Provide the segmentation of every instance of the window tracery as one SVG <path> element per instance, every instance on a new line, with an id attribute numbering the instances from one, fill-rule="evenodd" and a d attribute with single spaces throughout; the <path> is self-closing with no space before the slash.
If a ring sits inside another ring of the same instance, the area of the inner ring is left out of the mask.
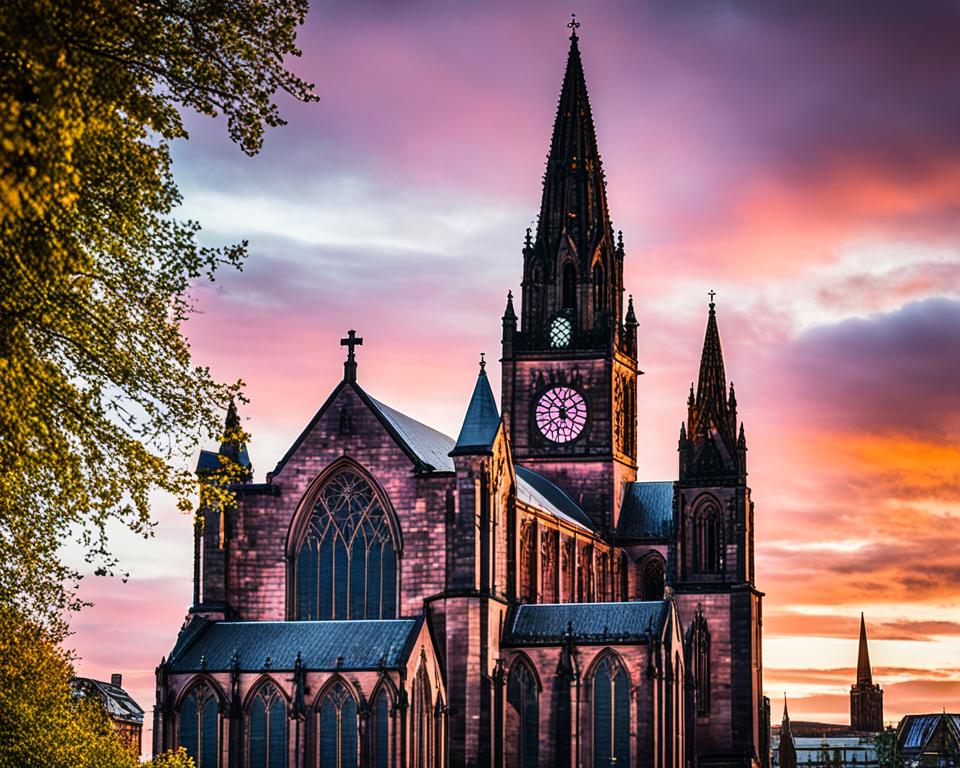
<path id="1" fill-rule="evenodd" d="M 358 762 L 357 706 L 355 701 L 342 682 L 336 682 L 324 695 L 319 705 L 318 718 L 318 744 L 317 755 L 319 768 L 357 768 Z"/>
<path id="2" fill-rule="evenodd" d="M 397 560 L 394 540 L 383 504 L 369 482 L 352 469 L 344 469 L 333 475 L 321 490 L 297 553 L 295 571 L 295 618 L 302 620 L 357 619 L 387 619 L 396 616 Z"/>
<path id="3" fill-rule="evenodd" d="M 287 768 L 287 719 L 286 704 L 284 699 L 273 683 L 266 683 L 260 687 L 249 705 L 247 716 L 247 729 L 249 764 L 250 768 Z"/>
<path id="4" fill-rule="evenodd" d="M 605 656 L 596 665 L 592 680 L 592 691 L 593 761 L 594 766 L 605 766 L 630 767 L 629 733 L 630 729 L 630 682 L 626 671 L 622 665 L 609 656 Z"/>
<path id="5" fill-rule="evenodd" d="M 525 662 L 519 661 L 512 666 L 507 684 L 507 700 L 518 722 L 516 752 L 508 763 L 525 768 L 537 768 L 539 759 L 539 709 L 538 690 L 535 677 Z"/>
<path id="6" fill-rule="evenodd" d="M 204 681 L 194 687 L 181 703 L 178 715 L 179 731 L 179 745 L 184 747 L 198 768 L 214 768 L 219 765 L 219 700 L 211 686 Z"/>

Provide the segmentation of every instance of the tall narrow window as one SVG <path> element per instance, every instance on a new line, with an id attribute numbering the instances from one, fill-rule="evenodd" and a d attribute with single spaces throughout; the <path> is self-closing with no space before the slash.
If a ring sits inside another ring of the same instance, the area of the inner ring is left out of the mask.
<path id="1" fill-rule="evenodd" d="M 297 552 L 295 571 L 295 618 L 302 620 L 358 619 L 394 618 L 396 611 L 397 572 L 395 544 L 383 505 L 371 485 L 353 470 L 343 470 L 331 477 L 322 489 Z"/>
<path id="2" fill-rule="evenodd" d="M 372 758 L 371 765 L 377 768 L 388 768 L 391 764 L 391 753 L 389 741 L 390 729 L 390 706 L 387 693 L 382 687 L 375 699 L 371 709 L 372 722 L 370 739 Z"/>
<path id="3" fill-rule="evenodd" d="M 576 269 L 572 262 L 568 262 L 563 268 L 562 277 L 562 301 L 563 309 L 576 310 L 576 305 L 577 283 Z"/>
<path id="4" fill-rule="evenodd" d="M 219 765 L 219 721 L 217 697 L 209 685 L 202 683 L 195 687 L 183 701 L 179 713 L 179 744 L 185 748 L 189 756 L 193 758 L 197 768 L 214 768 Z"/>
<path id="5" fill-rule="evenodd" d="M 594 266 L 593 273 L 593 293 L 594 311 L 598 313 L 605 311 L 605 290 L 604 273 L 603 268 L 599 262 Z"/>
<path id="6" fill-rule="evenodd" d="M 592 683 L 593 763 L 596 768 L 628 768 L 630 764 L 629 733 L 630 729 L 630 683 L 626 672 L 621 665 L 606 657 L 596 665 Z"/>
<path id="7" fill-rule="evenodd" d="M 527 602 L 535 602 L 537 587 L 535 536 L 534 524 L 529 520 L 522 523 L 520 543 L 520 598 Z"/>
<path id="8" fill-rule="evenodd" d="M 716 505 L 712 503 L 707 503 L 698 509 L 694 517 L 694 564 L 697 572 L 707 574 L 719 573 L 722 569 L 722 534 L 720 512 Z"/>
<path id="9" fill-rule="evenodd" d="M 518 739 L 514 740 L 516 747 L 516 753 L 508 757 L 508 764 L 528 768 L 537 768 L 539 756 L 539 706 L 537 684 L 533 674 L 525 663 L 519 662 L 513 666 L 508 679 L 507 690 L 507 699 L 516 718 Z"/>
<path id="10" fill-rule="evenodd" d="M 651 555 L 644 567 L 642 581 L 642 600 L 647 601 L 662 600 L 664 596 L 664 565 L 662 559 L 656 555 Z"/>
<path id="11" fill-rule="evenodd" d="M 564 541 L 561 552 L 562 590 L 563 590 L 562 601 L 568 603 L 576 601 L 575 586 L 575 568 L 576 566 L 575 543 L 571 538 Z"/>
<path id="12" fill-rule="evenodd" d="M 357 706 L 353 698 L 342 683 L 336 683 L 324 696 L 319 708 L 318 717 L 318 747 L 317 752 L 319 768 L 358 768 Z"/>
<path id="13" fill-rule="evenodd" d="M 435 768 L 435 746 L 433 730 L 434 722 L 434 717 L 430 682 L 424 665 L 422 662 L 414 679 L 413 694 L 411 702 L 412 750 L 412 758 L 411 765 L 426 768 Z"/>
<path id="14" fill-rule="evenodd" d="M 695 616 L 692 629 L 693 633 L 693 656 L 697 712 L 702 716 L 710 713 L 710 679 L 711 675 L 710 652 L 711 639 L 709 629 L 704 615 L 699 611 Z"/>
<path id="15" fill-rule="evenodd" d="M 546 530 L 541 537 L 541 567 L 542 579 L 541 594 L 543 603 L 557 603 L 557 530 Z"/>
<path id="16" fill-rule="evenodd" d="M 250 768 L 287 768 L 287 726 L 286 705 L 282 696 L 273 684 L 265 684 L 258 690 L 249 707 L 247 724 L 249 763 Z"/>

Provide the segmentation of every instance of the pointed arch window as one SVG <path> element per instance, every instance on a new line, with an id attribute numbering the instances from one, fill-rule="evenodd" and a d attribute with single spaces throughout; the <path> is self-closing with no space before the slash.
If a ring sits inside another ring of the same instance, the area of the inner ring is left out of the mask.
<path id="1" fill-rule="evenodd" d="M 630 763 L 629 734 L 630 730 L 630 682 L 623 666 L 607 655 L 596 666 L 592 681 L 593 764 L 596 768 L 629 767 Z"/>
<path id="2" fill-rule="evenodd" d="M 296 555 L 295 566 L 295 618 L 299 620 L 392 619 L 396 614 L 397 578 L 396 546 L 384 505 L 370 483 L 354 470 L 344 469 L 333 475 L 322 488 Z"/>
<path id="3" fill-rule="evenodd" d="M 537 768 L 539 757 L 539 706 L 537 682 L 532 672 L 525 662 L 521 661 L 513 665 L 507 683 L 507 700 L 516 718 L 518 739 L 512 740 L 516 745 L 516 753 L 508 760 L 508 764 L 528 768 Z"/>
<path id="4" fill-rule="evenodd" d="M 602 265 L 598 262 L 594 265 L 593 272 L 593 295 L 594 311 L 598 313 L 603 312 L 606 307 L 604 272 Z"/>
<path id="5" fill-rule="evenodd" d="M 658 555 L 652 555 L 648 560 L 644 567 L 642 579 L 642 592 L 641 599 L 644 601 L 662 600 L 664 595 L 665 577 L 665 572 L 663 560 Z"/>
<path id="6" fill-rule="evenodd" d="M 358 739 L 356 702 L 343 684 L 338 682 L 327 691 L 320 704 L 318 714 L 318 765 L 322 768 L 358 768 Z"/>
<path id="7" fill-rule="evenodd" d="M 434 717 L 430 682 L 422 659 L 414 680 L 412 701 L 411 699 L 412 757 L 411 765 L 427 768 L 433 768 L 436 764 L 435 758 Z"/>
<path id="8" fill-rule="evenodd" d="M 694 517 L 693 543 L 695 571 L 702 574 L 713 574 L 720 573 L 722 569 L 722 531 L 720 511 L 716 504 L 711 500 L 699 507 Z"/>
<path id="9" fill-rule="evenodd" d="M 556 554 L 558 533 L 554 530 L 546 530 L 541 536 L 541 572 L 542 576 L 541 593 L 543 603 L 557 603 L 557 558 Z"/>
<path id="10" fill-rule="evenodd" d="M 568 262 L 563 268 L 562 277 L 562 309 L 576 310 L 577 279 L 576 268 L 572 262 Z"/>
<path id="11" fill-rule="evenodd" d="M 287 719 L 286 702 L 274 684 L 268 683 L 261 686 L 249 705 L 247 717 L 247 728 L 249 768 L 287 768 Z"/>
<path id="12" fill-rule="evenodd" d="M 698 612 L 694 620 L 693 629 L 693 656 L 697 712 L 701 715 L 707 715 L 710 711 L 711 668 L 710 657 L 711 638 L 706 619 L 702 613 Z"/>
<path id="13" fill-rule="evenodd" d="M 388 768 L 392 764 L 390 742 L 391 708 L 389 698 L 385 689 L 381 688 L 375 697 L 371 709 L 371 722 L 370 733 L 371 759 L 370 764 L 375 768 Z"/>
<path id="14" fill-rule="evenodd" d="M 520 551 L 520 582 L 521 586 L 520 598 L 527 602 L 535 602 L 538 582 L 536 570 L 536 552 L 535 531 L 533 522 L 528 520 L 523 523 L 521 528 Z"/>
<path id="15" fill-rule="evenodd" d="M 184 747 L 198 768 L 214 768 L 219 765 L 220 742 L 219 723 L 219 703 L 217 695 L 207 683 L 199 683 L 181 702 L 178 718 L 179 726 L 179 745 Z"/>

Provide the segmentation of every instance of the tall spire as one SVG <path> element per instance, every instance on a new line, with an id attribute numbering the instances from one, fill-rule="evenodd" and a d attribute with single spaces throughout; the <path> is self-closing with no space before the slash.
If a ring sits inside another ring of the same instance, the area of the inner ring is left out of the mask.
<path id="1" fill-rule="evenodd" d="M 861 612 L 861 618 L 858 660 L 857 683 L 863 683 L 872 684 L 872 671 L 869 656 L 864 614 Z"/>
<path id="2" fill-rule="evenodd" d="M 696 398 L 696 406 L 700 409 L 718 407 L 722 408 L 727 399 L 726 382 L 722 350 L 716 316 L 715 304 L 713 300 L 715 294 L 711 290 L 707 325 L 701 359 Z"/>
<path id="3" fill-rule="evenodd" d="M 710 291 L 709 309 L 697 383 L 691 386 L 688 401 L 687 437 L 689 442 L 687 456 L 681 456 L 681 479 L 694 475 L 701 477 L 746 476 L 746 444 L 742 432 L 738 437 L 737 402 L 732 383 L 728 391 L 716 311 L 715 292 Z"/>
<path id="4" fill-rule="evenodd" d="M 590 259 L 605 236 L 613 250 L 614 240 L 607 207 L 605 183 L 576 31 L 579 22 L 573 21 L 567 64 L 556 116 L 544 180 L 542 201 L 537 228 L 536 240 L 550 256 L 555 256 L 566 233 L 580 258 Z"/>

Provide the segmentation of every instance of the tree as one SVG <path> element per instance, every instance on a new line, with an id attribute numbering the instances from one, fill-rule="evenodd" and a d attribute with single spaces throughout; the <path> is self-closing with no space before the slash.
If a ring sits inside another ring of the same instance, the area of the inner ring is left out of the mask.
<path id="1" fill-rule="evenodd" d="M 305 102 L 314 99 L 312 87 L 287 70 L 283 60 L 299 54 L 294 37 L 306 14 L 307 0 L 8 0 L 0 8 L 0 604 L 15 605 L 52 631 L 63 632 L 63 609 L 77 608 L 76 574 L 58 555 L 63 542 L 77 536 L 97 572 L 113 572 L 117 564 L 108 547 L 106 527 L 114 519 L 149 536 L 149 494 L 157 488 L 172 493 L 185 511 L 196 494 L 196 480 L 183 463 L 200 442 L 221 433 L 222 411 L 241 385 L 223 385 L 193 361 L 180 327 L 191 311 L 190 286 L 199 279 L 213 280 L 220 267 L 241 267 L 246 243 L 214 249 L 197 244 L 198 223 L 177 220 L 173 214 L 181 199 L 172 175 L 170 143 L 188 137 L 180 113 L 185 108 L 225 117 L 230 137 L 249 155 L 259 151 L 266 128 L 283 124 L 274 100 L 279 91 Z"/>
<path id="2" fill-rule="evenodd" d="M 45 630 L 11 607 L 0 605 L 0 759 L 0 768 L 16 768 L 31 765 L 53 768 L 135 768 L 139 760 L 122 742 L 99 702 L 92 698 L 74 698 L 70 685 L 73 672 L 67 655 L 54 644 Z"/>

